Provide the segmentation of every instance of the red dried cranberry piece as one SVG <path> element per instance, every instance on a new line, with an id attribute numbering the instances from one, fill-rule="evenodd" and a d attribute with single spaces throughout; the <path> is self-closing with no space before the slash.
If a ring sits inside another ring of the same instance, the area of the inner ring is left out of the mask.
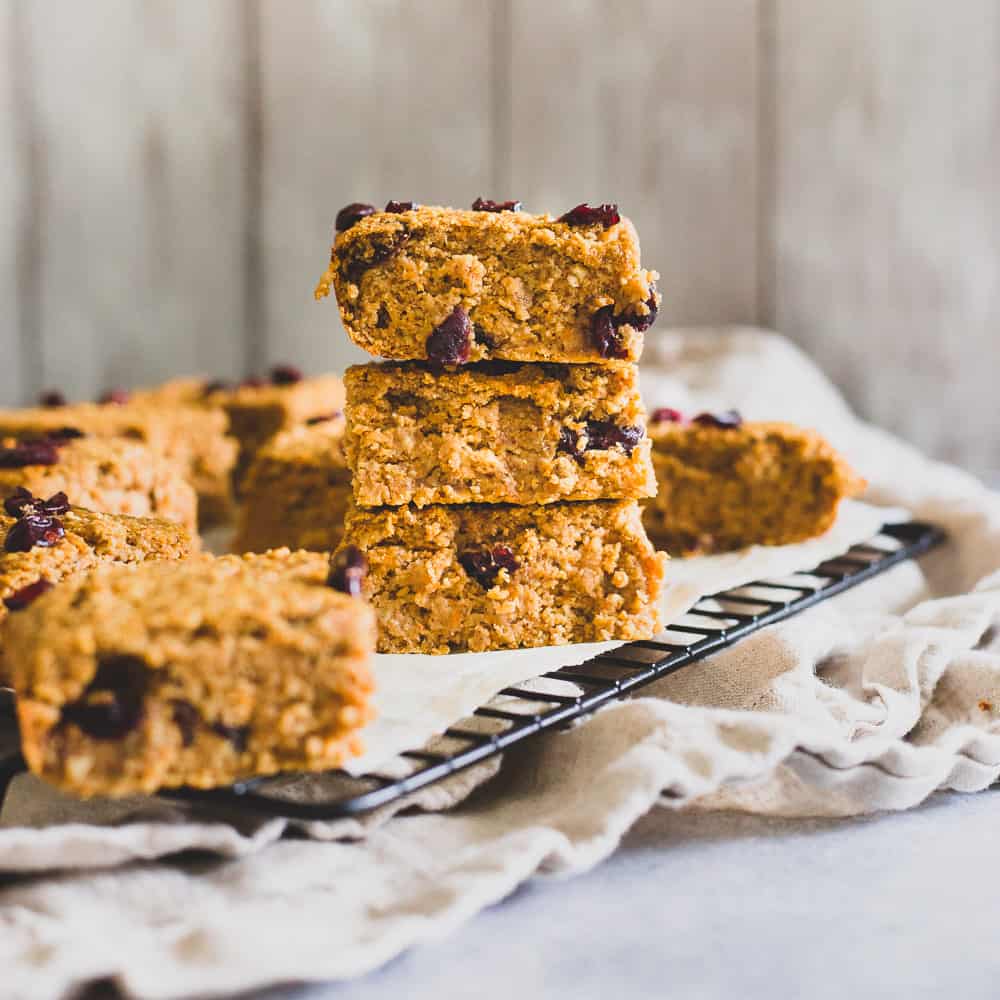
<path id="1" fill-rule="evenodd" d="M 63 526 L 57 517 L 44 514 L 30 513 L 24 515 L 9 529 L 5 541 L 5 551 L 10 552 L 28 552 L 34 547 L 52 547 L 62 540 L 65 534 Z"/>
<path id="2" fill-rule="evenodd" d="M 149 668 L 141 658 L 128 655 L 106 657 L 101 660 L 94 678 L 78 701 L 64 705 L 61 721 L 75 725 L 90 738 L 100 740 L 119 740 L 139 726 L 144 714 L 144 700 L 149 681 Z"/>
<path id="3" fill-rule="evenodd" d="M 69 511 L 70 505 L 66 492 L 60 491 L 51 496 L 46 500 L 41 502 L 41 507 L 44 512 L 51 515 L 60 515 Z"/>
<path id="4" fill-rule="evenodd" d="M 39 502 L 30 491 L 23 487 L 18 487 L 15 492 L 4 500 L 4 509 L 8 515 L 19 519 L 29 508 L 33 511 Z"/>
<path id="5" fill-rule="evenodd" d="M 338 410 L 333 410 L 328 413 L 318 415 L 308 418 L 305 422 L 307 426 L 312 426 L 331 421 L 336 419 L 342 416 L 342 411 Z"/>
<path id="6" fill-rule="evenodd" d="M 744 423 L 741 415 L 735 408 L 716 414 L 708 412 L 701 413 L 693 418 L 692 423 L 718 429 L 737 429 Z"/>
<path id="7" fill-rule="evenodd" d="M 684 423 L 684 417 L 681 411 L 670 407 L 661 407 L 654 410 L 650 418 L 651 422 L 656 423 L 666 422 L 671 423 Z"/>
<path id="8" fill-rule="evenodd" d="M 74 440 L 86 437 L 86 433 L 77 428 L 69 426 L 65 426 L 49 432 L 48 439 L 58 446 L 66 445 L 70 440 Z"/>
<path id="9" fill-rule="evenodd" d="M 15 445 L 5 448 L 0 448 L 0 468 L 19 468 L 35 465 L 54 465 L 60 460 L 55 442 L 49 439 L 39 439 L 19 442 Z"/>
<path id="10" fill-rule="evenodd" d="M 563 427 L 560 432 L 560 438 L 557 447 L 557 451 L 567 453 L 576 459 L 578 463 L 583 464 L 583 454 L 586 449 L 586 440 L 582 434 L 567 427 Z"/>
<path id="11" fill-rule="evenodd" d="M 230 726 L 220 722 L 216 722 L 211 725 L 211 729 L 222 738 L 227 740 L 233 747 L 236 752 L 241 753 L 245 751 L 247 747 L 251 730 L 249 726 Z"/>
<path id="12" fill-rule="evenodd" d="M 501 571 L 506 569 L 510 575 L 520 568 L 520 564 L 509 547 L 502 545 L 495 545 L 491 549 L 478 551 L 469 550 L 460 554 L 458 560 L 467 574 L 478 582 L 484 589 L 489 590 L 495 585 Z"/>
<path id="13" fill-rule="evenodd" d="M 628 355 L 628 351 L 623 338 L 615 322 L 613 314 L 613 307 L 609 305 L 600 309 L 593 315 L 591 325 L 591 339 L 600 356 L 606 359 L 625 359 Z"/>
<path id="14" fill-rule="evenodd" d="M 631 425 L 619 426 L 610 421 L 598 420 L 588 420 L 586 424 L 587 442 L 587 450 L 608 450 L 614 447 L 620 447 L 628 456 L 632 453 L 644 435 L 644 429 L 639 426 Z"/>
<path id="15" fill-rule="evenodd" d="M 180 699 L 176 699 L 171 702 L 173 720 L 181 735 L 182 746 L 186 748 L 193 744 L 197 729 L 201 722 L 201 716 L 196 707 L 189 702 Z"/>
<path id="16" fill-rule="evenodd" d="M 513 212 L 520 211 L 522 206 L 522 202 L 515 200 L 502 201 L 486 200 L 478 196 L 471 206 L 473 211 L 481 211 L 497 213 L 509 211 Z"/>
<path id="17" fill-rule="evenodd" d="M 335 225 L 336 232 L 342 232 L 348 230 L 363 218 L 375 213 L 375 206 L 365 203 L 350 203 L 339 211 L 336 216 Z"/>
<path id="18" fill-rule="evenodd" d="M 43 407 L 52 408 L 61 407 L 67 405 L 67 400 L 63 393 L 57 390 L 49 390 L 40 394 L 39 399 L 39 405 Z"/>
<path id="19" fill-rule="evenodd" d="M 36 514 L 60 515 L 67 512 L 70 507 L 66 494 L 61 491 L 54 494 L 47 500 L 34 497 L 25 487 L 20 487 L 4 501 L 4 509 L 11 516 L 18 518 Z"/>
<path id="20" fill-rule="evenodd" d="M 560 217 L 558 221 L 577 226 L 594 225 L 600 225 L 607 228 L 620 222 L 620 216 L 617 204 L 611 203 L 604 203 L 597 206 L 591 206 L 586 203 L 581 203 Z"/>
<path id="21" fill-rule="evenodd" d="M 450 314 L 434 330 L 426 342 L 426 352 L 428 360 L 441 365 L 457 365 L 467 363 L 470 353 L 473 335 L 473 327 L 467 312 L 457 305 Z"/>
<path id="22" fill-rule="evenodd" d="M 251 375 L 244 378 L 239 384 L 239 388 L 260 388 L 265 386 L 268 384 L 267 380 L 261 376 Z"/>
<path id="23" fill-rule="evenodd" d="M 227 381 L 220 379 L 215 379 L 205 383 L 202 389 L 202 396 L 208 396 L 220 392 L 229 391 L 231 385 Z"/>
<path id="24" fill-rule="evenodd" d="M 354 597 L 360 596 L 362 592 L 362 585 L 368 570 L 368 563 L 366 558 L 359 548 L 353 545 L 347 545 L 331 559 L 329 574 L 327 580 L 327 584 L 334 589 Z"/>
<path id="25" fill-rule="evenodd" d="M 53 588 L 53 584 L 43 577 L 39 577 L 36 581 L 21 588 L 5 598 L 3 602 L 7 609 L 13 612 L 25 609 L 36 599 Z"/>
<path id="26" fill-rule="evenodd" d="M 386 205 L 384 211 L 388 213 L 400 213 L 417 209 L 420 205 L 412 201 L 403 201 L 389 200 Z"/>
<path id="27" fill-rule="evenodd" d="M 655 284 L 651 288 L 651 293 L 645 304 L 649 310 L 648 313 L 642 316 L 631 316 L 621 317 L 621 321 L 627 323 L 638 332 L 643 332 L 651 327 L 657 318 L 658 309 Z"/>
<path id="28" fill-rule="evenodd" d="M 101 404 L 108 404 L 123 405 L 129 402 L 131 395 L 128 390 L 117 388 L 113 388 L 102 394 L 98 401 Z"/>
<path id="29" fill-rule="evenodd" d="M 284 364 L 273 366 L 270 373 L 271 382 L 275 385 L 279 386 L 295 384 L 303 380 L 303 374 L 301 370 L 295 366 Z"/>

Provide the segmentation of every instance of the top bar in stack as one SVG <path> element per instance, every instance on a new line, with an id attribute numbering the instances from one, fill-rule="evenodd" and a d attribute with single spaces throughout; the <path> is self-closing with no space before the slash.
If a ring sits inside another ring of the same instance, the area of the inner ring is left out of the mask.
<path id="1" fill-rule="evenodd" d="M 644 332 L 655 319 L 660 299 L 655 286 L 656 273 L 641 268 L 639 241 L 633 225 L 612 205 L 580 205 L 558 218 L 522 212 L 518 202 L 494 203 L 477 199 L 471 211 L 391 202 L 382 213 L 367 205 L 349 205 L 339 213 L 330 266 L 317 288 L 317 298 L 335 290 L 345 328 L 356 344 L 373 355 L 398 360 L 424 360 L 449 365 L 492 359 L 581 363 L 636 362 L 641 353 Z"/>

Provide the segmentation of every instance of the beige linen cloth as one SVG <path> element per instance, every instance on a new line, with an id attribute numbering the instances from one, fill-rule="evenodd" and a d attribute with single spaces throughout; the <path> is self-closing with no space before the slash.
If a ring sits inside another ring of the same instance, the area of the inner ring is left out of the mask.
<path id="1" fill-rule="evenodd" d="M 689 409 L 739 407 L 747 417 L 785 419 L 822 429 L 871 481 L 870 500 L 903 507 L 948 529 L 947 547 L 739 644 L 564 733 L 551 734 L 508 754 L 498 777 L 464 797 L 482 775 L 468 774 L 423 794 L 420 805 L 449 812 L 409 812 L 359 823 L 300 825 L 295 839 L 284 821 L 254 821 L 190 811 L 156 801 L 82 807 L 50 794 L 31 778 L 17 779 L 0 824 L 0 870 L 34 875 L 6 878 L 0 891 L 0 962 L 3 997 L 56 997 L 91 979 L 112 976 L 127 993 L 156 998 L 237 991 L 274 982 L 358 976 L 415 943 L 446 934 L 538 872 L 572 874 L 606 858 L 632 823 L 650 808 L 738 809 L 783 816 L 837 816 L 914 807 L 938 789 L 980 791 L 1000 776 L 1000 498 L 954 468 L 932 462 L 888 435 L 856 421 L 828 382 L 788 342 L 759 330 L 686 330 L 652 336 L 642 372 L 647 403 Z M 191 848 L 208 854 L 155 860 Z"/>

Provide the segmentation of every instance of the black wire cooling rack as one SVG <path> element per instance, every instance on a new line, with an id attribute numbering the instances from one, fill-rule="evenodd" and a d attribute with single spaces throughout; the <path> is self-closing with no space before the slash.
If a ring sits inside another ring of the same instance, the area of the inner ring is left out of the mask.
<path id="1" fill-rule="evenodd" d="M 888 524 L 877 537 L 810 570 L 742 586 L 700 600 L 691 610 L 654 640 L 631 642 L 579 665 L 565 667 L 503 690 L 469 718 L 452 726 L 425 749 L 406 751 L 374 773 L 353 777 L 338 771 L 332 776 L 276 775 L 213 790 L 181 789 L 163 794 L 169 797 L 273 816 L 322 821 L 353 817 L 396 801 L 546 731 L 575 721 L 604 705 L 729 646 L 760 629 L 790 617 L 924 553 L 944 540 L 941 530 L 924 522 Z M 13 750 L 0 759 L 0 806 L 11 780 L 26 769 L 15 743 Z M 0 705 L 3 714 L 13 718 L 13 700 Z"/>

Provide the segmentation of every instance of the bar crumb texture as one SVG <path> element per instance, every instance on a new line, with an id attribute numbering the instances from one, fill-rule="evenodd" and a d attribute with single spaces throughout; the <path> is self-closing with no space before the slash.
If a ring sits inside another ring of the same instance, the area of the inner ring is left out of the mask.
<path id="1" fill-rule="evenodd" d="M 488 362 L 451 371 L 436 371 L 421 363 L 375 364 L 352 367 L 346 374 L 349 428 L 344 448 L 353 474 L 354 499 L 361 506 L 476 502 L 534 504 L 564 500 L 633 499 L 653 496 L 655 483 L 644 426 L 645 419 L 635 366 L 527 364 Z"/>
<path id="2" fill-rule="evenodd" d="M 663 576 L 663 560 L 645 536 L 637 502 L 598 501 L 531 506 L 480 505 L 385 508 L 372 511 L 353 506 L 348 512 L 344 542 L 357 546 L 369 561 L 364 590 L 379 619 L 379 651 L 443 653 L 652 637 L 659 628 L 658 600 Z"/>

